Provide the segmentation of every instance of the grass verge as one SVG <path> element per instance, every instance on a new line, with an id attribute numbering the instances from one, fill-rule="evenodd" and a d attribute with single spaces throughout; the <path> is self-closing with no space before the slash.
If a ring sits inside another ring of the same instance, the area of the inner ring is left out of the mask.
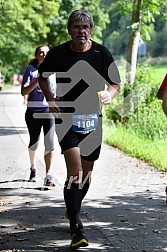
<path id="1" fill-rule="evenodd" d="M 167 141 L 158 139 L 153 141 L 146 139 L 143 138 L 130 129 L 126 129 L 123 125 L 115 126 L 111 124 L 109 124 L 105 122 L 103 125 L 103 141 L 107 144 L 118 148 L 127 154 L 145 161 L 156 168 L 160 171 L 165 172 L 167 172 Z"/>

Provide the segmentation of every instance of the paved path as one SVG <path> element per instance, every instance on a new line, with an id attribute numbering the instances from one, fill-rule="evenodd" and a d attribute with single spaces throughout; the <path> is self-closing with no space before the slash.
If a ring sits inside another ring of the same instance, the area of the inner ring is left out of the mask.
<path id="1" fill-rule="evenodd" d="M 29 172 L 29 162 L 27 148 L 28 138 L 27 129 L 24 120 L 24 113 L 26 108 L 23 104 L 23 99 L 19 93 L 21 87 L 16 87 L 0 94 L 0 232 L 0 251 L 32 251 L 36 252 L 40 251 L 70 251 L 69 247 L 70 237 L 68 222 L 64 217 L 63 185 L 66 174 L 65 165 L 57 140 L 55 144 L 56 152 L 54 174 L 56 178 L 56 187 L 48 190 L 43 185 L 43 179 L 45 174 L 43 158 L 42 136 L 38 156 L 39 180 L 37 184 L 28 182 Z M 86 233 L 90 242 L 90 246 L 79 251 L 86 251 L 97 252 L 95 251 L 128 252 L 160 252 L 167 251 L 167 241 L 166 237 L 167 227 L 167 208 L 165 204 L 165 194 L 164 190 L 167 182 L 166 175 L 157 171 L 152 167 L 141 161 L 131 157 L 114 148 L 104 145 L 103 144 L 100 159 L 95 163 L 91 187 L 84 201 L 82 212 Z"/>

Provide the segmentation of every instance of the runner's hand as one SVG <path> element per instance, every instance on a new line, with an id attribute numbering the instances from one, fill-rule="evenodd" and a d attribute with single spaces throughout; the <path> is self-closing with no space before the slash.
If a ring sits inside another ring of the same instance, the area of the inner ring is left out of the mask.
<path id="1" fill-rule="evenodd" d="M 55 101 L 56 100 L 48 102 L 50 111 L 53 115 L 54 117 L 58 117 L 60 114 L 60 110 L 58 106 Z"/>
<path id="2" fill-rule="evenodd" d="M 111 100 L 111 96 L 109 92 L 110 91 L 105 90 L 107 91 L 101 91 L 100 95 L 101 93 L 100 97 L 101 101 L 104 105 L 110 104 L 112 99 Z"/>

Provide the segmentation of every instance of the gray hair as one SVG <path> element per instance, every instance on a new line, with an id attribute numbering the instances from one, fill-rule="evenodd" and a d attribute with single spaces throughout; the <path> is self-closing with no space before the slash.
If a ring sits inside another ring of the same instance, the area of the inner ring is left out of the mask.
<path id="1" fill-rule="evenodd" d="M 86 21 L 90 26 L 91 29 L 94 25 L 93 19 L 92 15 L 88 12 L 84 10 L 76 10 L 74 11 L 70 14 L 70 15 L 68 19 L 67 28 L 69 29 L 71 26 L 73 22 L 78 21 Z"/>

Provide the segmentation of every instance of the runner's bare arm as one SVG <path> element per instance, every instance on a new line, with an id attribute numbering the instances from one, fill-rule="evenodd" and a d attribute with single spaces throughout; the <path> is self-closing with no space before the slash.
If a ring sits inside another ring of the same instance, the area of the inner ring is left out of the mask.
<path id="1" fill-rule="evenodd" d="M 35 79 L 31 84 L 25 87 L 23 85 L 21 88 L 21 92 L 22 96 L 24 96 L 30 94 L 34 89 L 37 85 L 38 83 L 38 79 Z"/>

